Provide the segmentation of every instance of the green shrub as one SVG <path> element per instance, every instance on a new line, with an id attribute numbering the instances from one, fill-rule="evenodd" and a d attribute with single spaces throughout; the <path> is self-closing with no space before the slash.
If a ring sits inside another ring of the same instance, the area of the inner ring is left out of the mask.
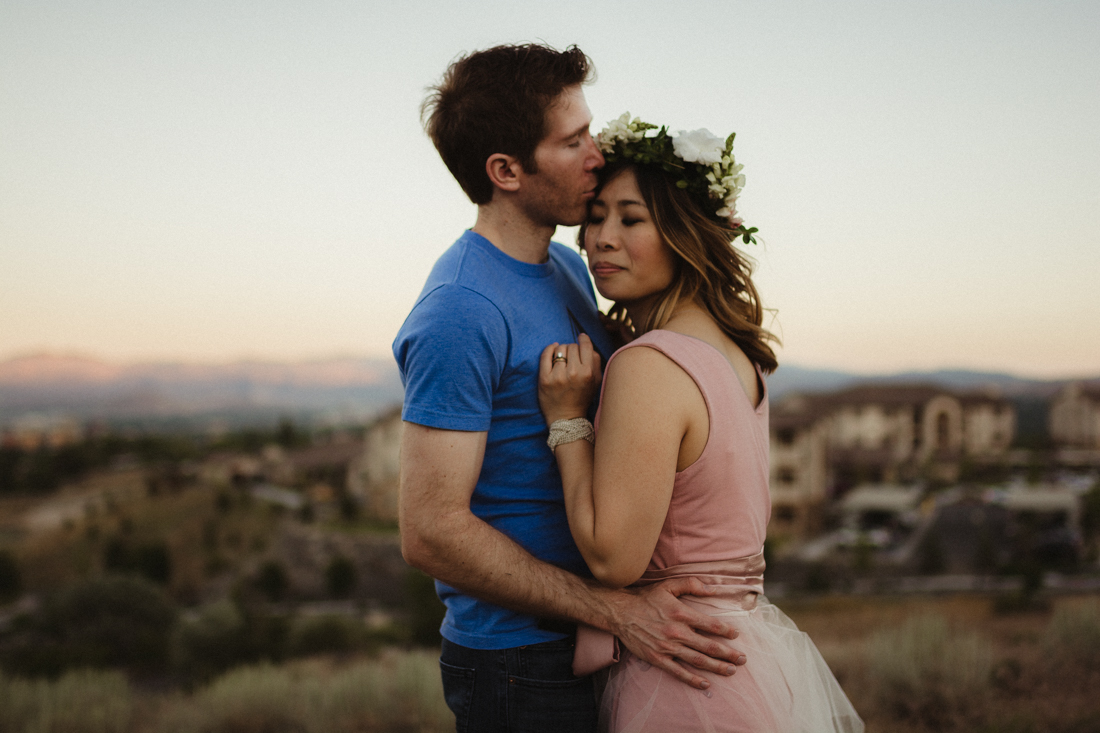
<path id="1" fill-rule="evenodd" d="M 852 548 L 852 569 L 858 574 L 864 575 L 869 573 L 874 569 L 875 555 L 876 548 L 866 533 L 861 532 L 858 537 L 855 544 Z"/>
<path id="2" fill-rule="evenodd" d="M 98 672 L 83 670 L 69 673 L 54 682 L 43 680 L 29 681 L 0 675 L 0 730 L 5 731 L 33 733 L 124 733 L 129 730 L 133 712 L 132 692 L 123 674 L 116 672 Z"/>
<path id="3" fill-rule="evenodd" d="M 365 640 L 365 626 L 357 619 L 342 615 L 327 614 L 325 615 L 309 616 L 299 619 L 292 625 L 289 643 L 289 653 L 294 656 L 307 656 L 326 653 L 347 653 L 362 647 Z"/>
<path id="4" fill-rule="evenodd" d="M 159 584 L 167 584 L 170 580 L 172 571 L 170 554 L 165 542 L 154 542 L 134 547 L 121 538 L 113 538 L 105 545 L 103 565 L 107 571 L 124 574 L 133 573 Z"/>
<path id="5" fill-rule="evenodd" d="M 931 527 L 921 539 L 916 550 L 917 560 L 917 569 L 920 574 L 927 575 L 934 575 L 942 573 L 947 569 L 946 560 L 940 539 L 934 532 L 935 527 Z"/>
<path id="6" fill-rule="evenodd" d="M 890 712 L 900 718 L 914 718 L 935 729 L 943 728 L 957 716 L 965 713 L 967 705 L 975 699 L 989 683 L 992 669 L 992 650 L 988 641 L 973 634 L 951 629 L 943 618 L 938 616 L 919 616 L 908 619 L 901 627 L 877 631 L 867 642 L 867 670 L 879 703 Z"/>
<path id="7" fill-rule="evenodd" d="M 282 563 L 272 560 L 263 564 L 256 579 L 256 587 L 271 601 L 277 601 L 283 598 L 289 586 L 289 581 L 286 570 Z"/>
<path id="8" fill-rule="evenodd" d="M 1076 665 L 1092 669 L 1100 669 L 1100 604 L 1095 599 L 1083 603 L 1072 605 L 1063 605 L 1056 610 L 1044 634 L 1043 640 L 1049 663 L 1056 668 L 1063 668 L 1069 665 Z"/>
<path id="9" fill-rule="evenodd" d="M 413 642 L 423 646 L 437 647 L 441 642 L 440 628 L 447 609 L 439 599 L 432 578 L 418 570 L 410 568 L 406 577 L 409 625 Z"/>
<path id="10" fill-rule="evenodd" d="M 8 602 L 18 597 L 22 590 L 22 580 L 16 559 L 13 553 L 7 550 L 0 550 L 0 603 Z"/>
<path id="11" fill-rule="evenodd" d="M 810 565 L 807 569 L 802 582 L 802 589 L 808 593 L 827 593 L 832 589 L 833 581 L 832 574 L 829 568 L 825 563 L 815 562 Z"/>
<path id="12" fill-rule="evenodd" d="M 261 606 L 245 604 L 241 608 L 245 621 L 246 638 L 251 660 L 279 661 L 285 657 L 291 629 L 291 619 L 285 614 L 273 613 Z"/>
<path id="13" fill-rule="evenodd" d="M 76 582 L 44 602 L 42 609 L 5 640 L 0 649 L 0 660 L 6 670 L 27 675 L 55 675 L 67 669 L 115 667 L 125 667 L 145 671 L 159 671 L 166 665 L 168 658 L 169 638 L 176 614 L 175 606 L 159 588 L 137 577 L 109 577 Z"/>
<path id="14" fill-rule="evenodd" d="M 325 577 L 327 589 L 330 595 L 337 598 L 345 598 L 351 595 L 355 588 L 357 578 L 356 567 L 351 560 L 343 556 L 336 556 L 329 563 L 325 572 Z"/>
<path id="15" fill-rule="evenodd" d="M 340 493 L 338 502 L 340 515 L 343 520 L 349 522 L 355 521 L 360 516 L 360 505 L 353 495 L 345 491 Z"/>
<path id="16" fill-rule="evenodd" d="M 181 619 L 176 625 L 172 638 L 172 654 L 173 666 L 188 680 L 200 682 L 208 681 L 212 677 L 248 660 L 248 649 L 244 616 L 231 600 L 220 600 L 202 607 L 194 617 Z"/>

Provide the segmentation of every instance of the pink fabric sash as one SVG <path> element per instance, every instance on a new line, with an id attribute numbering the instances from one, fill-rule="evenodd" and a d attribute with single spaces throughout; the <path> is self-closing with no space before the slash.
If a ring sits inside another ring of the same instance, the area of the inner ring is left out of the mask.
<path id="1" fill-rule="evenodd" d="M 729 611 L 737 607 L 748 612 L 755 608 L 758 596 L 763 592 L 763 572 L 765 568 L 763 551 L 752 556 L 728 560 L 676 565 L 660 570 L 648 570 L 631 587 L 641 587 L 679 578 L 694 577 L 716 590 L 713 596 L 681 596 L 682 600 L 704 613 Z M 620 660 L 620 647 L 618 639 L 609 632 L 583 625 L 578 625 L 572 672 L 577 676 L 587 676 Z"/>

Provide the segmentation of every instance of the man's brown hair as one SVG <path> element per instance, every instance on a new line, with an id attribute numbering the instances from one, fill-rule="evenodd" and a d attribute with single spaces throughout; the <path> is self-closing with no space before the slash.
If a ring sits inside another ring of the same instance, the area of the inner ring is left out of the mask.
<path id="1" fill-rule="evenodd" d="M 498 153 L 514 156 L 527 173 L 537 173 L 534 151 L 546 134 L 545 123 L 547 109 L 565 89 L 588 81 L 593 67 L 587 56 L 574 45 L 559 52 L 545 44 L 500 45 L 461 57 L 450 65 L 439 84 L 431 88 L 421 108 L 422 121 L 444 162 L 474 204 L 490 203 L 494 189 L 484 167 L 489 156 Z"/>

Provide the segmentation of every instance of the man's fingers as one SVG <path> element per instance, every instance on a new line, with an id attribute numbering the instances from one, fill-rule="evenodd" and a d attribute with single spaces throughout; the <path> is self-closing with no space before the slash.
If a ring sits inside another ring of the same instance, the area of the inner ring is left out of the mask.
<path id="1" fill-rule="evenodd" d="M 732 622 L 723 620 L 719 617 L 708 616 L 704 614 L 698 614 L 685 621 L 687 624 L 697 631 L 726 638 L 731 640 L 737 638 L 739 634 Z"/>
<path id="2" fill-rule="evenodd" d="M 675 578 L 663 581 L 659 584 L 660 588 L 674 596 L 678 597 L 682 595 L 709 596 L 715 595 L 718 586 L 709 586 L 704 584 L 698 577 L 687 577 Z"/>
<path id="3" fill-rule="evenodd" d="M 734 667 L 743 665 L 747 660 L 746 655 L 736 649 L 712 641 L 697 648 L 690 648 L 680 655 L 681 659 L 696 668 L 722 675 L 730 675 L 734 673 Z"/>
<path id="4" fill-rule="evenodd" d="M 658 662 L 654 665 L 668 673 L 684 683 L 701 690 L 707 690 L 710 686 L 710 682 L 704 678 L 692 673 L 673 659 L 664 657 L 660 657 Z"/>
<path id="5" fill-rule="evenodd" d="M 681 621 L 697 631 L 730 639 L 737 638 L 738 634 L 737 630 L 733 624 L 720 618 L 700 613 L 684 606 L 681 613 L 677 614 L 677 620 Z M 676 597 L 684 595 L 701 596 L 714 596 L 721 590 L 721 586 L 707 585 L 697 578 L 693 577 L 673 579 L 661 582 L 658 587 Z"/>

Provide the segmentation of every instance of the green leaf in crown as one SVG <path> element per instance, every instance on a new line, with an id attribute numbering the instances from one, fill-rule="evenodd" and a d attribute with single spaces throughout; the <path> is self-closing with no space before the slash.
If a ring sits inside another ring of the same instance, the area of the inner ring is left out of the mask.
<path id="1" fill-rule="evenodd" d="M 705 208 L 712 210 L 712 217 L 745 243 L 756 243 L 757 227 L 747 228 L 736 212 L 737 198 L 745 183 L 741 165 L 736 162 L 732 149 L 736 133 L 731 133 L 724 141 L 705 129 L 678 132 L 675 137 L 669 136 L 667 126 L 656 126 L 624 113 L 598 134 L 597 142 L 608 163 L 626 162 L 635 165 L 655 165 L 674 177 L 676 187 L 685 191 Z"/>

